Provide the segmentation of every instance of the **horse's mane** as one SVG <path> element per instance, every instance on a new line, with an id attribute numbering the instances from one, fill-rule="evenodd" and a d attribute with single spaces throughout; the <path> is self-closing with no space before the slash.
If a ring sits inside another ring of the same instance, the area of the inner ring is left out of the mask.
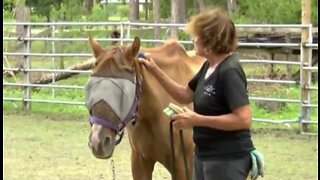
<path id="1" fill-rule="evenodd" d="M 164 42 L 162 45 L 154 47 L 149 48 L 145 47 L 140 47 L 140 51 L 143 51 L 153 53 L 160 53 L 163 55 L 167 55 L 170 56 L 175 55 L 179 55 L 183 57 L 188 57 L 188 55 L 184 47 L 175 39 L 169 39 L 165 41 Z M 120 38 L 121 34 L 116 30 L 112 32 L 111 37 L 112 38 Z M 118 43 L 117 41 L 113 41 L 112 44 L 113 45 L 117 44 Z M 165 54 L 164 53 L 165 51 Z"/>
<path id="2" fill-rule="evenodd" d="M 159 54 L 160 52 L 162 56 L 171 57 L 173 56 L 188 57 L 188 55 L 185 49 L 178 41 L 173 39 L 168 39 L 170 40 L 166 40 L 162 45 L 150 48 L 148 48 L 140 47 L 140 50 L 143 51 L 149 52 L 155 54 Z"/>
<path id="3" fill-rule="evenodd" d="M 163 66 L 171 65 L 174 63 L 182 63 L 181 60 L 186 62 L 190 68 L 192 68 L 194 72 L 199 66 L 199 64 L 203 64 L 204 60 L 203 58 L 196 55 L 194 51 L 186 51 L 186 49 L 175 39 L 168 39 L 161 44 L 157 46 L 153 47 L 140 47 L 140 51 L 147 53 L 150 53 L 150 56 L 153 57 L 158 65 L 162 64 Z M 111 37 L 114 38 L 120 38 L 120 34 L 117 30 L 113 31 Z M 113 42 L 113 44 L 117 44 L 119 42 Z"/>

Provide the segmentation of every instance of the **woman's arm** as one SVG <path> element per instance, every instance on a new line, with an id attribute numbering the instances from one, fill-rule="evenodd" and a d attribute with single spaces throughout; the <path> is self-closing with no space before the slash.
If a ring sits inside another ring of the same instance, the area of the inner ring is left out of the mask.
<path id="1" fill-rule="evenodd" d="M 193 95 L 193 91 L 187 86 L 183 86 L 179 84 L 174 81 L 158 67 L 152 58 L 147 57 L 145 58 L 140 58 L 138 59 L 141 63 L 145 65 L 145 66 L 148 70 L 158 81 L 169 94 L 171 96 L 177 101 L 182 104 L 187 104 L 192 102 Z"/>
<path id="2" fill-rule="evenodd" d="M 236 130 L 245 129 L 249 129 L 251 125 L 251 114 L 250 107 L 249 105 L 245 105 L 236 108 L 232 111 L 233 112 L 228 114 L 217 116 L 207 116 L 199 115 L 199 118 L 195 119 L 194 126 L 202 126 L 209 127 L 217 129 L 229 131 Z"/>
<path id="3" fill-rule="evenodd" d="M 234 109 L 231 113 L 223 115 L 217 116 L 206 116 L 198 114 L 192 111 L 185 107 L 182 109 L 186 112 L 180 114 L 174 115 L 171 118 L 175 120 L 174 124 L 176 128 L 180 129 L 185 128 L 189 128 L 195 126 L 209 127 L 222 130 L 229 131 L 244 129 L 249 129 L 251 125 L 251 113 L 250 106 L 248 105 L 244 105 Z"/>

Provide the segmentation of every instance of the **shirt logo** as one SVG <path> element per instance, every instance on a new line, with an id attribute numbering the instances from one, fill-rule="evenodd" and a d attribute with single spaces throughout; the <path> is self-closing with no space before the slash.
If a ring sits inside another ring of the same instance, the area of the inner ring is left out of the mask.
<path id="1" fill-rule="evenodd" d="M 204 87 L 204 94 L 208 96 L 211 96 L 216 94 L 215 88 L 211 85 L 208 85 Z"/>

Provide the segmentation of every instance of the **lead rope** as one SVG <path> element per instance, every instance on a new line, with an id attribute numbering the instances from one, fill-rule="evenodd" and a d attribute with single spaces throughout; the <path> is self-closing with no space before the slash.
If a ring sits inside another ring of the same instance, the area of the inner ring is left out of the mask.
<path id="1" fill-rule="evenodd" d="M 116 180 L 115 168 L 114 163 L 114 161 L 111 157 L 111 161 L 112 175 L 112 180 Z"/>
<path id="2" fill-rule="evenodd" d="M 190 180 L 189 168 L 188 165 L 185 146 L 183 135 L 183 131 L 181 130 L 179 130 L 180 140 L 181 144 L 181 148 L 183 156 L 184 164 L 185 168 L 185 172 L 186 178 L 188 180 Z"/>
<path id="3" fill-rule="evenodd" d="M 173 120 L 171 120 L 170 123 L 170 137 L 171 155 L 171 160 L 172 176 L 172 180 L 177 180 L 176 177 L 176 169 L 175 154 L 174 143 L 173 126 Z M 185 169 L 185 175 L 187 180 L 190 180 L 189 168 L 188 165 L 186 153 L 184 140 L 183 135 L 183 131 L 181 130 L 179 130 L 180 141 L 181 145 L 181 149 L 183 157 Z"/>
<path id="4" fill-rule="evenodd" d="M 170 132 L 169 130 L 170 135 L 170 139 L 171 153 L 171 164 L 172 176 L 172 180 L 176 180 L 175 162 L 175 152 L 173 138 L 173 122 L 175 121 L 171 120 L 170 123 Z"/>

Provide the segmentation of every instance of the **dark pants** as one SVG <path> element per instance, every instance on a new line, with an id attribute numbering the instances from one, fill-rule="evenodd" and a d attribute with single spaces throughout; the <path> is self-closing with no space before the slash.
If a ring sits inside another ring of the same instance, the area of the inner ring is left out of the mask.
<path id="1" fill-rule="evenodd" d="M 215 160 L 203 160 L 199 159 L 195 154 L 194 157 L 193 178 L 193 180 L 246 180 L 251 168 L 251 157 L 249 153 L 248 155 L 243 157 L 234 159 L 226 158 L 219 158 L 218 160 L 214 159 Z"/>

